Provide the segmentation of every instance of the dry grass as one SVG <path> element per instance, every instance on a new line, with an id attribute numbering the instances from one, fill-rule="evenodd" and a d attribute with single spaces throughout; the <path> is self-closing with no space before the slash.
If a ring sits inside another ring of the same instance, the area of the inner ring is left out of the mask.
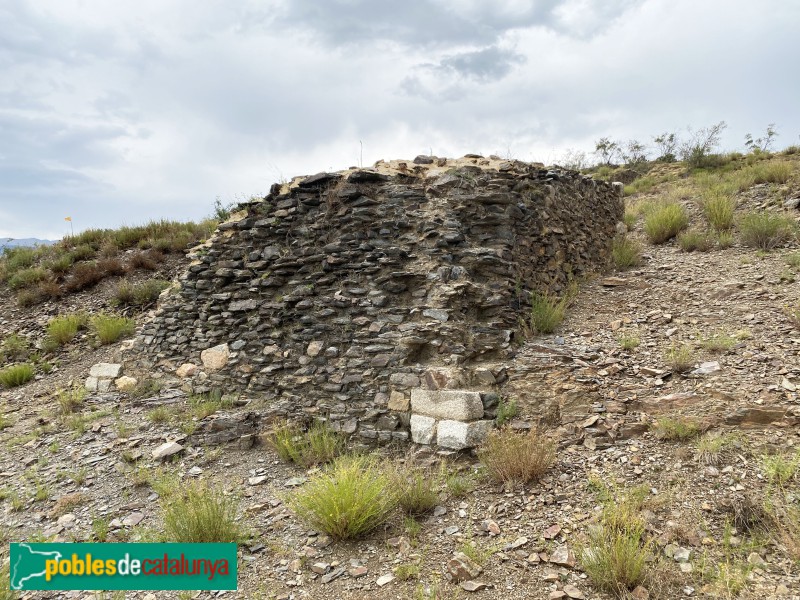
<path id="1" fill-rule="evenodd" d="M 554 464 L 556 457 L 556 443 L 542 431 L 532 430 L 526 434 L 522 434 L 506 429 L 491 432 L 486 441 L 478 450 L 478 456 L 485 466 L 490 477 L 499 482 L 508 483 L 524 483 L 537 480 Z"/>

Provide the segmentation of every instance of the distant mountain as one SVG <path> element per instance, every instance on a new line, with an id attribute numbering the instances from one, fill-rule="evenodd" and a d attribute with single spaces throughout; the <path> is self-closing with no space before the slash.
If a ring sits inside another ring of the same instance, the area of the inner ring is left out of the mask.
<path id="1" fill-rule="evenodd" d="M 50 245 L 56 242 L 52 240 L 46 240 L 34 238 L 24 238 L 20 239 L 10 238 L 0 238 L 0 250 L 1 250 L 7 247 L 32 247 L 38 245 Z"/>

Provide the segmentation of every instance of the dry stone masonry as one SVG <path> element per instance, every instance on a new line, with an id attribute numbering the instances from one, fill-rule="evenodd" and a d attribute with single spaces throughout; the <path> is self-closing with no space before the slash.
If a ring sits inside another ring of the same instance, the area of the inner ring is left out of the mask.
<path id="1" fill-rule="evenodd" d="M 519 339 L 519 322 L 529 309 L 530 291 L 560 293 L 572 279 L 607 265 L 611 240 L 623 211 L 620 186 L 567 171 L 546 169 L 541 165 L 469 155 L 460 160 L 419 157 L 412 162 L 379 162 L 372 168 L 320 174 L 273 186 L 267 197 L 249 202 L 206 244 L 193 252 L 194 260 L 177 285 L 163 295 L 154 318 L 142 328 L 136 344 L 150 361 L 198 392 L 218 387 L 260 398 L 268 415 L 326 419 L 337 430 L 377 443 L 409 439 L 455 449 L 474 445 L 491 427 L 492 410 L 506 377 L 503 362 L 513 359 Z"/>

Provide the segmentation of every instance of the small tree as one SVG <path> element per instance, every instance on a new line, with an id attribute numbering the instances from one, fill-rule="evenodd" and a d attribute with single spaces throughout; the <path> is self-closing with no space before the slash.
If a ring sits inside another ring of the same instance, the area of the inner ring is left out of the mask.
<path id="1" fill-rule="evenodd" d="M 605 138 L 601 138 L 595 142 L 595 153 L 601 160 L 604 165 L 612 165 L 616 158 L 620 157 L 621 144 L 606 137 Z"/>
<path id="2" fill-rule="evenodd" d="M 754 139 L 751 133 L 747 133 L 745 136 L 745 145 L 749 152 L 756 154 L 769 151 L 774 140 L 778 135 L 775 129 L 775 124 L 771 123 L 767 127 L 764 137 Z"/>
<path id="3" fill-rule="evenodd" d="M 636 140 L 629 140 L 626 144 L 624 149 L 621 150 L 620 153 L 625 164 L 629 166 L 635 166 L 647 162 L 647 147 L 643 144 Z"/>
<path id="4" fill-rule="evenodd" d="M 214 201 L 212 217 L 213 218 L 218 221 L 223 222 L 230 218 L 235 205 L 234 201 L 226 204 L 221 200 L 218 196 Z"/>
<path id="5" fill-rule="evenodd" d="M 660 162 L 675 162 L 678 148 L 679 140 L 676 133 L 666 132 L 654 137 L 653 140 L 658 150 L 658 157 L 655 159 Z"/>
<path id="6" fill-rule="evenodd" d="M 687 162 L 690 167 L 699 167 L 703 165 L 704 161 L 719 144 L 721 134 L 728 127 L 724 120 L 707 128 L 702 128 L 691 134 L 689 141 L 682 144 L 680 150 L 681 159 Z"/>
<path id="7" fill-rule="evenodd" d="M 586 154 L 585 152 L 579 150 L 567 149 L 560 160 L 563 167 L 577 171 L 581 171 L 589 166 Z"/>

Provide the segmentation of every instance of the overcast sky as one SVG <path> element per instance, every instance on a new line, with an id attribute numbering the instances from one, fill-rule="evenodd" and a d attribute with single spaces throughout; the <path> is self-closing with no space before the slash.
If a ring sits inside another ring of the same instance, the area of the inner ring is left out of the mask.
<path id="1" fill-rule="evenodd" d="M 722 145 L 741 150 L 746 133 L 762 134 L 768 123 L 777 123 L 779 148 L 800 142 L 800 79 L 797 75 L 800 0 L 407 0 L 395 2 L 371 0 L 137 0 L 0 1 L 0 237 L 58 238 L 69 231 L 64 217 L 71 216 L 76 230 L 134 224 L 157 218 L 198 219 L 208 215 L 217 196 L 226 202 L 266 193 L 272 181 L 359 164 L 370 165 L 379 159 L 412 158 L 420 153 L 454 157 L 473 152 L 554 163 L 569 149 L 591 151 L 599 136 L 647 141 L 655 134 L 728 122 Z"/>

